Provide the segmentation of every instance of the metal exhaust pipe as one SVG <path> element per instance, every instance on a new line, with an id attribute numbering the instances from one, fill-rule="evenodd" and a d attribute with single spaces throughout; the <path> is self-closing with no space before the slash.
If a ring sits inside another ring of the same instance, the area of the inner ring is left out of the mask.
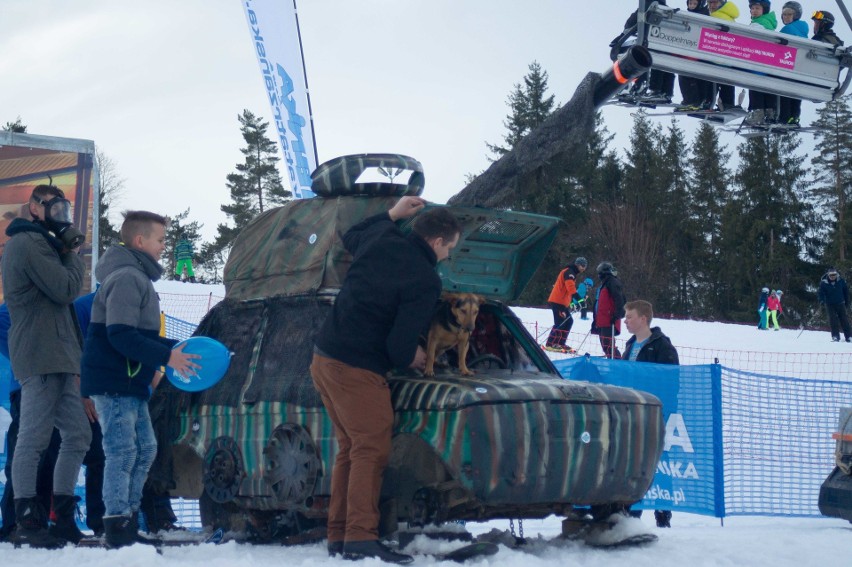
<path id="1" fill-rule="evenodd" d="M 648 71 L 652 64 L 652 57 L 650 51 L 642 46 L 634 45 L 613 63 L 612 67 L 602 74 L 593 94 L 593 101 L 595 108 L 599 107 L 625 86 L 626 83 Z"/>

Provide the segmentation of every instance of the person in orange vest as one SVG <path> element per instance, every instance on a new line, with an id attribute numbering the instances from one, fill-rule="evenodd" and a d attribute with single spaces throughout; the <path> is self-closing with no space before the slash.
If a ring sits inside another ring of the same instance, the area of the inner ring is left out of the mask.
<path id="1" fill-rule="evenodd" d="M 576 277 L 584 272 L 588 265 L 587 259 L 581 256 L 576 258 L 573 263 L 569 264 L 559 272 L 548 300 L 548 305 L 552 308 L 554 323 L 544 347 L 547 351 L 567 353 L 573 350 L 566 346 L 567 337 L 573 324 L 573 318 L 569 307 L 572 301 L 578 301 L 582 299 L 577 292 Z"/>

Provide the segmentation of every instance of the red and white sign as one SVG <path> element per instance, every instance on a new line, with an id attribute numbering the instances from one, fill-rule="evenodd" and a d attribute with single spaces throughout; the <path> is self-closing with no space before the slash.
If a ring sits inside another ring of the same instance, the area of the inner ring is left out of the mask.
<path id="1" fill-rule="evenodd" d="M 702 28 L 698 48 L 701 51 L 753 62 L 789 70 L 794 70 L 796 60 L 797 48 L 751 38 L 740 36 L 730 33 L 710 29 Z"/>

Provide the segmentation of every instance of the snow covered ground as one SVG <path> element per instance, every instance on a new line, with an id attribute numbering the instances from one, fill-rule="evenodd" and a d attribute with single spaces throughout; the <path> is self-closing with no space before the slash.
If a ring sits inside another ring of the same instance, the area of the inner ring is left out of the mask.
<path id="1" fill-rule="evenodd" d="M 852 524 L 843 520 L 822 518 L 746 517 L 725 518 L 723 528 L 719 519 L 676 512 L 672 521 L 673 529 L 655 528 L 652 513 L 638 520 L 628 520 L 630 529 L 641 527 L 658 535 L 659 541 L 646 547 L 611 550 L 594 549 L 577 542 L 560 542 L 545 546 L 542 542 L 560 535 L 561 519 L 556 517 L 524 522 L 524 532 L 530 543 L 523 552 L 501 546 L 498 555 L 471 561 L 470 564 L 498 567 L 545 567 L 629 565 L 633 567 L 660 567 L 664 565 L 713 566 L 768 566 L 775 567 L 849 565 L 852 546 Z M 84 564 L 88 567 L 150 567 L 171 566 L 228 567 L 348 565 L 353 563 L 328 558 L 323 543 L 293 547 L 239 545 L 232 542 L 217 546 L 207 545 L 166 548 L 160 556 L 151 547 L 139 545 L 115 551 L 68 548 L 56 551 L 16 549 L 9 543 L 0 543 L 0 557 L 3 565 L 27 566 L 75 567 Z M 763 353 L 852 353 L 852 345 L 830 342 L 828 332 L 804 331 L 799 337 L 799 330 L 757 331 L 754 326 L 667 320 L 655 321 L 681 350 L 698 349 L 716 350 L 724 354 L 739 351 Z M 162 282 L 156 286 L 162 294 L 190 294 L 224 296 L 224 287 Z M 553 323 L 549 310 L 517 309 L 518 316 L 534 330 L 537 322 L 540 334 Z M 468 525 L 468 529 L 475 534 L 508 529 L 507 520 Z M 446 552 L 459 544 L 424 542 L 418 539 L 411 545 L 428 552 Z M 590 322 L 576 319 L 570 342 L 578 346 L 588 332 Z M 597 336 L 588 336 L 581 351 L 598 354 Z M 433 565 L 441 562 L 427 555 L 418 555 L 414 565 Z M 366 567 L 384 565 L 376 559 L 357 563 Z M 849 371 L 845 366 L 834 370 L 837 376 L 847 376 Z"/>
<path id="2" fill-rule="evenodd" d="M 531 541 L 524 551 L 512 550 L 502 545 L 497 555 L 473 560 L 468 564 L 494 567 L 565 567 L 572 566 L 595 567 L 629 566 L 633 567 L 690 566 L 738 566 L 759 567 L 840 566 L 849 564 L 849 551 L 852 545 L 852 527 L 848 522 L 832 519 L 728 518 L 722 528 L 718 519 L 682 514 L 675 514 L 672 529 L 654 528 L 652 515 L 646 514 L 639 522 L 644 522 L 646 528 L 659 536 L 659 541 L 644 547 L 609 550 L 594 549 L 577 542 L 561 542 L 544 546 L 543 540 L 555 537 L 561 531 L 559 518 L 524 522 L 525 535 Z M 77 567 L 82 564 L 88 567 L 174 567 L 258 567 L 263 566 L 312 567 L 318 565 L 352 566 L 352 562 L 328 558 L 324 543 L 292 547 L 239 545 L 232 542 L 221 545 L 205 545 L 165 548 L 161 556 L 148 546 L 138 545 L 118 550 L 65 548 L 57 551 L 15 549 L 8 543 L 0 543 L 0 555 L 4 564 L 20 567 Z M 493 528 L 507 529 L 507 521 L 497 521 L 484 524 L 467 524 L 473 533 L 487 532 Z M 442 543 L 428 548 L 417 539 L 411 544 L 433 552 L 448 551 L 459 544 Z M 420 554 L 413 565 L 433 565 L 441 562 L 432 557 Z M 379 560 L 366 560 L 356 564 L 365 567 L 384 565 Z"/>

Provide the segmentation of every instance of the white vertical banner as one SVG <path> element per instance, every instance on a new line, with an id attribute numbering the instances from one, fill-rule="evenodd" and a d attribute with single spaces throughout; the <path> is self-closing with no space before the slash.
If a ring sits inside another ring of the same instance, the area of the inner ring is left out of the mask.
<path id="1" fill-rule="evenodd" d="M 247 21 L 272 111 L 277 138 L 282 149 L 286 164 L 287 173 L 285 182 L 296 198 L 308 198 L 316 196 L 311 189 L 310 173 L 317 167 L 306 80 L 298 29 L 295 0 L 243 0 Z"/>

